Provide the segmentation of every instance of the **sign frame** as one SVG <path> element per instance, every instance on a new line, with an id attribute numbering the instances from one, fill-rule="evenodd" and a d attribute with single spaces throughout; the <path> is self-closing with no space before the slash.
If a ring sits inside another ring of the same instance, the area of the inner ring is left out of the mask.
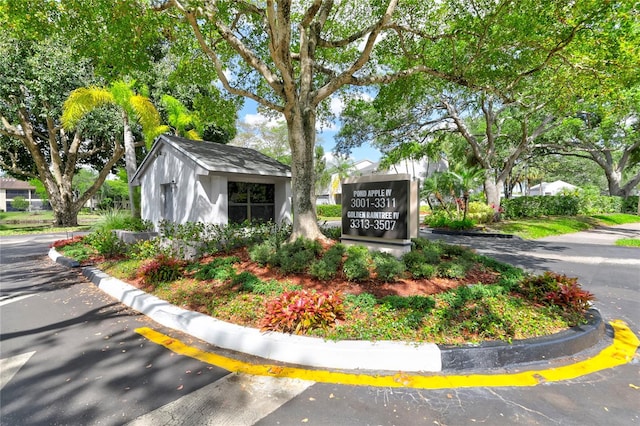
<path id="1" fill-rule="evenodd" d="M 342 232 L 341 241 L 346 244 L 356 244 L 367 245 L 370 249 L 389 252 L 400 255 L 405 252 L 410 251 L 411 239 L 418 237 L 419 223 L 419 210 L 418 181 L 413 179 L 407 174 L 397 174 L 395 175 L 372 175 L 343 179 L 342 184 Z"/>

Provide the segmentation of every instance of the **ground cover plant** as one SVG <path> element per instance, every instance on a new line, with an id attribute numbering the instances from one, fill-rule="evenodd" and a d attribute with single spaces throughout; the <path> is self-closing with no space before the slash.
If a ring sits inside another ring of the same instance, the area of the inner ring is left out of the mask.
<path id="1" fill-rule="evenodd" d="M 114 245 L 116 252 L 100 250 L 104 242 L 92 235 L 58 242 L 54 246 L 57 250 L 82 262 L 95 264 L 108 273 L 174 304 L 227 321 L 264 330 L 303 334 L 336 340 L 347 339 L 426 341 L 448 344 L 460 344 L 490 340 L 509 341 L 551 334 L 582 322 L 593 295 L 581 288 L 576 279 L 552 273 L 537 276 L 477 254 L 466 248 L 421 238 L 413 240 L 412 250 L 399 259 L 357 246 L 345 246 L 337 242 L 298 240 L 289 243 L 286 237 L 290 229 L 266 224 L 225 232 L 226 240 L 213 244 L 188 224 L 190 238 L 195 238 L 208 248 L 195 258 L 185 260 L 172 244 L 166 244 L 187 231 L 179 225 L 166 226 L 160 238 L 129 245 Z"/>

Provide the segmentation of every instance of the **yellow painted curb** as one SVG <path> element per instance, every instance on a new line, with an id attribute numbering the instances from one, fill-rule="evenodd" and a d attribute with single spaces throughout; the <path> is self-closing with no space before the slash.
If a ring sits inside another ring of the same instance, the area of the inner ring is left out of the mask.
<path id="1" fill-rule="evenodd" d="M 445 375 L 436 373 L 425 375 L 408 374 L 400 372 L 394 375 L 379 375 L 348 373 L 270 365 L 252 364 L 208 352 L 186 345 L 180 341 L 146 327 L 134 330 L 154 343 L 161 345 L 178 354 L 190 357 L 235 373 L 265 376 L 291 378 L 334 384 L 385 387 L 401 387 L 431 389 L 473 387 L 534 386 L 541 383 L 567 380 L 625 364 L 631 361 L 640 343 L 637 337 L 623 321 L 615 320 L 610 322 L 614 330 L 614 338 L 612 344 L 593 357 L 570 365 L 541 370 L 533 370 L 510 374 Z"/>

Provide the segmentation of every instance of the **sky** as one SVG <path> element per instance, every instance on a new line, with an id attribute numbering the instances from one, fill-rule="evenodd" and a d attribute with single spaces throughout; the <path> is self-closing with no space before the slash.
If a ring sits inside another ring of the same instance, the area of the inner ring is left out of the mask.
<path id="1" fill-rule="evenodd" d="M 243 107 L 238 114 L 239 121 L 253 124 L 263 123 L 270 120 L 258 112 L 257 103 L 250 99 L 246 99 Z M 325 156 L 330 163 L 333 156 L 331 152 L 335 145 L 334 137 L 338 133 L 339 129 L 339 125 L 329 128 L 325 128 L 318 130 L 317 139 L 323 147 L 325 151 Z M 374 162 L 379 161 L 381 154 L 378 150 L 368 145 L 352 150 L 350 157 L 354 162 L 365 160 L 369 160 Z M 338 115 L 342 109 L 342 104 L 338 101 L 333 101 L 331 105 L 332 111 Z"/>

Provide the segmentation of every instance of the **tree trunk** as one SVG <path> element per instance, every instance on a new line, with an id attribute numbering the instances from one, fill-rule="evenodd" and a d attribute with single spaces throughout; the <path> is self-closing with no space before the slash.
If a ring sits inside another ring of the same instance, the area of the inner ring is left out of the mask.
<path id="1" fill-rule="evenodd" d="M 293 228 L 291 237 L 292 241 L 302 236 L 311 239 L 325 239 L 318 225 L 315 204 L 315 175 L 314 168 L 306 165 L 313 165 L 315 147 L 316 121 L 315 110 L 311 108 L 305 108 L 301 105 L 293 108 L 289 114 L 285 114 L 289 135 L 289 141 L 292 153 L 292 194 Z"/>
<path id="2" fill-rule="evenodd" d="M 77 215 L 78 217 L 78 210 L 74 208 L 73 203 L 62 203 L 62 205 L 52 207 L 54 211 L 55 221 L 55 226 L 64 227 L 71 227 L 78 225 Z"/>
<path id="3" fill-rule="evenodd" d="M 125 162 L 125 166 L 127 173 L 130 208 L 132 217 L 136 218 L 140 218 L 141 216 L 136 197 L 136 187 L 133 185 L 132 180 L 137 168 L 137 164 L 134 139 L 128 119 L 127 113 L 124 110 L 122 113 L 123 117 L 124 133 Z"/>
<path id="4" fill-rule="evenodd" d="M 494 208 L 494 221 L 500 221 L 500 191 L 499 189 L 502 184 L 502 182 L 494 180 L 493 176 L 487 175 L 484 181 L 484 187 L 487 203 Z"/>

